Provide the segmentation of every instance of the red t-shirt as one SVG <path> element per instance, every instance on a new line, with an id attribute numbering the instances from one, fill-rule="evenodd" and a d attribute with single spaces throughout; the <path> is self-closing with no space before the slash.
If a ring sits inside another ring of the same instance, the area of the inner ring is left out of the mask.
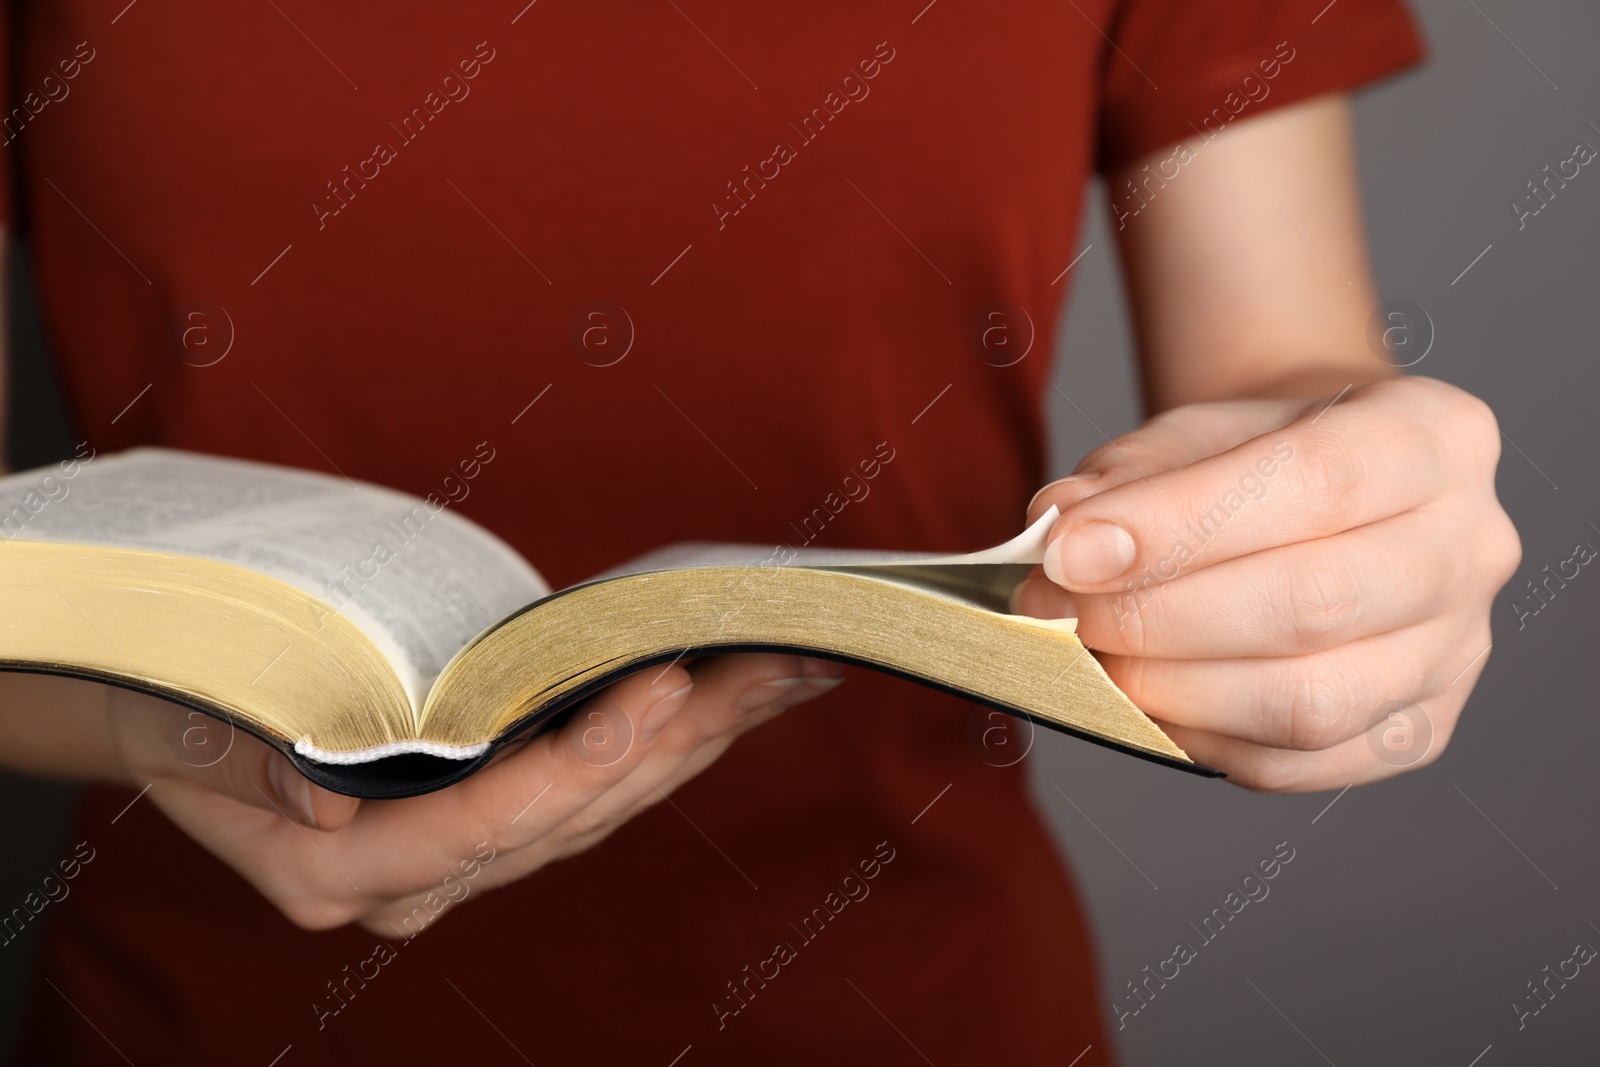
<path id="1" fill-rule="evenodd" d="M 707 0 L 655 4 L 495 3 L 340 5 L 62 0 L 12 13 L 12 111 L 2 133 L 21 228 L 31 233 L 44 318 L 82 436 L 102 451 L 150 442 L 331 470 L 426 495 L 485 441 L 496 451 L 458 507 L 514 544 L 558 586 L 674 539 L 970 550 L 1013 534 L 1044 473 L 1043 393 L 1085 185 L 1096 168 L 1120 164 L 1283 104 L 1354 85 L 1415 59 L 1419 44 L 1397 0 L 1114 0 L 759 5 Z M 64 901 L 52 903 L 21 1049 L 27 1063 L 246 1063 L 366 1063 L 1059 1063 L 1104 1064 L 1111 1055 L 1086 927 L 1063 868 L 1027 798 L 1023 765 L 1000 768 L 975 745 L 971 705 L 858 670 L 844 688 L 745 737 L 713 768 L 593 850 L 466 904 L 414 941 L 384 946 L 358 927 L 318 934 L 294 929 L 234 874 L 123 789 L 88 789 L 73 836 L 95 850 Z M 877 863 L 868 894 L 833 906 L 864 861 Z"/>

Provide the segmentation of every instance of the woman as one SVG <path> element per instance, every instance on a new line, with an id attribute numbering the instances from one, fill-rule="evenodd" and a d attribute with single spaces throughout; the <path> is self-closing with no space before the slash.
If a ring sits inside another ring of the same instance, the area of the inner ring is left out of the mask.
<path id="1" fill-rule="evenodd" d="M 400 3 L 361 14 L 276 4 L 250 10 L 67 2 L 13 13 L 19 112 L 4 130 L 47 323 L 81 435 L 100 452 L 147 442 L 302 465 L 424 493 L 482 441 L 498 455 L 459 507 L 509 540 L 560 587 L 664 542 L 691 538 L 957 550 L 997 542 L 1052 503 L 1064 508 L 1044 569 L 1017 591 L 1019 611 L 1074 616 L 1116 680 L 1193 755 L 1253 789 L 1306 791 L 1371 780 L 1437 756 L 1484 661 L 1489 598 L 1516 566 L 1518 541 L 1492 493 L 1499 438 L 1483 404 L 1435 381 L 1395 379 L 1364 336 L 1375 302 L 1364 256 L 1345 91 L 1419 57 L 1413 26 L 1395 0 L 1104 0 L 985 9 L 958 2 L 756 11 L 720 1 L 636 7 Z M 181 710 L 79 682 L 6 677 L 0 749 L 12 769 L 89 779 L 73 840 L 89 849 L 68 898 L 52 905 L 20 1056 L 31 1062 L 685 1062 L 1109 1063 L 1111 1052 L 1082 914 L 1027 798 L 1022 770 L 976 746 L 971 706 L 866 672 L 814 660 L 739 654 L 620 681 L 596 703 L 638 727 L 622 761 L 588 759 L 578 730 L 536 740 L 458 788 L 411 801 L 363 804 L 313 788 L 244 738 L 222 762 L 193 759 Z M 1057 310 L 1078 255 L 1078 203 L 1094 171 L 1105 173 L 1154 418 L 1043 490 L 1043 398 Z M 1380 759 L 1363 734 L 1395 700 L 1431 725 L 1433 743 L 1413 760 Z M 448 920 L 405 921 L 447 889 Z"/>

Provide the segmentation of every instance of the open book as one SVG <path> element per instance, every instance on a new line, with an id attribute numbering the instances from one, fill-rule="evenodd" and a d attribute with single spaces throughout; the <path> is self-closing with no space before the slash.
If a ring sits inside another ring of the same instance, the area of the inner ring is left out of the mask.
<path id="1" fill-rule="evenodd" d="M 1039 558 L 1054 512 L 1005 546 L 957 557 L 699 544 L 671 546 L 557 593 L 507 545 L 432 495 L 427 500 L 318 473 L 159 449 L 140 449 L 0 478 L 0 668 L 88 677 L 153 693 L 228 721 L 283 750 L 306 777 L 338 792 L 393 798 L 444 787 L 485 764 L 497 745 L 527 729 L 553 723 L 594 691 L 630 672 L 691 654 L 771 648 L 824 656 L 897 674 L 1150 759 L 1207 774 L 1119 691 L 1073 633 L 1073 621 L 1042 621 L 1006 614 L 1009 592 Z"/>

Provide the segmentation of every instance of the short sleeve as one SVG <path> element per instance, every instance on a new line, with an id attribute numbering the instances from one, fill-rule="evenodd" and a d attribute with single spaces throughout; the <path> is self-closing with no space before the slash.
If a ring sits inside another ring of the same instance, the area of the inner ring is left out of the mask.
<path id="1" fill-rule="evenodd" d="M 1097 168 L 1107 172 L 1178 141 L 1212 137 L 1232 123 L 1326 93 L 1350 89 L 1419 62 L 1425 51 L 1415 23 L 1401 0 L 1159 0 L 1117 0 L 1107 34 L 1098 119 Z"/>

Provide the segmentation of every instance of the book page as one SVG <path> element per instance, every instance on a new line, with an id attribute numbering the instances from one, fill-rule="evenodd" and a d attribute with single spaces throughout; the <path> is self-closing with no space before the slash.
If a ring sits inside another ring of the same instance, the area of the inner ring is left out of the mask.
<path id="1" fill-rule="evenodd" d="M 97 544 L 179 553 L 233 564 L 279 579 L 316 596 L 367 633 L 395 667 L 417 708 L 446 662 L 483 630 L 550 591 L 542 577 L 507 545 L 481 527 L 448 509 L 399 492 L 320 473 L 162 449 L 147 448 L 0 478 L 0 553 L 11 539 Z"/>
<path id="2" fill-rule="evenodd" d="M 629 574 L 694 567 L 767 566 L 855 569 L 894 566 L 932 567 L 986 565 L 1035 565 L 1041 562 L 1049 533 L 1061 512 L 1054 506 L 1016 537 L 998 546 L 967 554 L 952 555 L 864 549 L 792 548 L 786 545 L 770 546 L 724 543 L 690 542 L 671 545 L 629 561 L 593 579 L 602 580 Z"/>
<path id="3" fill-rule="evenodd" d="M 741 567 L 745 573 L 729 578 L 728 587 L 751 601 L 763 595 L 763 578 L 782 568 L 845 570 L 914 587 L 1007 615 L 1011 591 L 1041 559 L 1051 530 L 1060 513 L 1054 506 L 1020 534 L 999 546 L 959 555 L 856 549 L 794 548 L 784 545 L 769 547 L 740 544 L 686 543 L 669 546 L 631 561 L 593 580 L 597 581 L 651 571 L 715 567 Z M 1075 628 L 1075 620 L 1029 620 L 1069 632 Z"/>

